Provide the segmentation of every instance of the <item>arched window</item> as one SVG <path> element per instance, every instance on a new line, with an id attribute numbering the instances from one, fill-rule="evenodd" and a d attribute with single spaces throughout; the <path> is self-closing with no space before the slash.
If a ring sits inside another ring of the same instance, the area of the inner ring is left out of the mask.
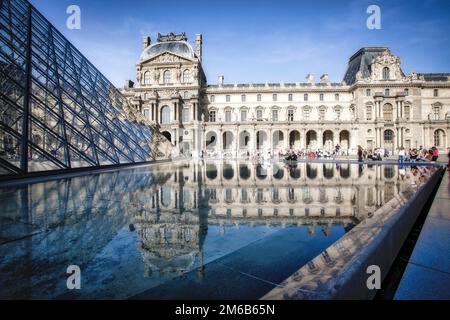
<path id="1" fill-rule="evenodd" d="M 384 133 L 384 139 L 385 143 L 392 143 L 394 138 L 393 136 L 394 134 L 392 130 L 385 130 Z"/>
<path id="2" fill-rule="evenodd" d="M 445 147 L 445 134 L 443 130 L 439 129 L 435 131 L 434 132 L 434 146 L 439 147 Z"/>
<path id="3" fill-rule="evenodd" d="M 393 106 L 390 104 L 385 104 L 383 107 L 383 117 L 385 121 L 393 121 Z"/>
<path id="4" fill-rule="evenodd" d="M 190 70 L 185 70 L 183 73 L 183 83 L 189 83 L 191 82 L 190 75 Z"/>
<path id="5" fill-rule="evenodd" d="M 383 75 L 383 80 L 389 80 L 390 76 L 389 73 L 389 69 L 388 67 L 384 67 L 382 73 L 383 71 L 382 77 Z"/>
<path id="6" fill-rule="evenodd" d="M 163 106 L 161 109 L 160 123 L 163 124 L 169 124 L 170 122 L 170 107 L 168 106 Z"/>
<path id="7" fill-rule="evenodd" d="M 166 70 L 163 74 L 163 83 L 166 84 L 170 84 L 171 82 L 171 72 L 168 70 Z"/>
<path id="8" fill-rule="evenodd" d="M 150 85 L 150 73 L 151 72 L 147 71 L 144 74 L 144 78 L 143 82 L 144 80 L 143 84 L 146 85 Z"/>

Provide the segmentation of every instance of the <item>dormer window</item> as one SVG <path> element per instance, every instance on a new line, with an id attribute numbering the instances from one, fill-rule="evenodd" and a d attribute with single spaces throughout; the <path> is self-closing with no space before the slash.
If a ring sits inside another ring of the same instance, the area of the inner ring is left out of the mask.
<path id="1" fill-rule="evenodd" d="M 384 67 L 383 70 L 383 75 L 382 73 L 383 79 L 383 80 L 387 80 L 386 81 L 390 79 L 390 77 L 389 72 L 390 72 L 388 67 Z"/>

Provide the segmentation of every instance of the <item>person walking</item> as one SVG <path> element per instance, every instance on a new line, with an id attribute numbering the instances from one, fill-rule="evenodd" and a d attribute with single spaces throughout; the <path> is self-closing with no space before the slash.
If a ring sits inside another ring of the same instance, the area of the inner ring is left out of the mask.
<path id="1" fill-rule="evenodd" d="M 398 159 L 400 163 L 403 163 L 405 158 L 406 154 L 404 147 L 402 146 L 400 149 L 398 154 L 399 158 L 400 159 Z"/>
<path id="2" fill-rule="evenodd" d="M 357 153 L 358 157 L 358 161 L 361 162 L 363 161 L 363 151 L 361 146 L 359 144 L 358 147 Z"/>

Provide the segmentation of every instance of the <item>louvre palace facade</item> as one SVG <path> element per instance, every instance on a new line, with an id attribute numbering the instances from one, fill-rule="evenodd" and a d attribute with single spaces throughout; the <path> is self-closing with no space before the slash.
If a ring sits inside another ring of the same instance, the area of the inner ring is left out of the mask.
<path id="1" fill-rule="evenodd" d="M 196 34 L 194 48 L 188 41 L 185 33 L 164 35 L 159 34 L 154 44 L 149 37 L 144 37 L 142 53 L 136 66 L 136 81 L 127 81 L 122 92 L 129 102 L 149 120 L 154 123 L 173 146 L 172 156 L 228 158 L 241 158 L 255 153 L 276 155 L 289 149 L 307 151 L 325 150 L 329 151 L 339 144 L 342 154 L 355 155 L 358 144 L 368 150 L 383 148 L 395 154 L 399 147 L 412 148 L 437 146 L 442 153 L 450 146 L 449 132 L 450 126 L 450 73 L 416 73 L 406 74 L 402 71 L 400 58 L 391 53 L 390 49 L 385 47 L 364 47 L 351 56 L 342 83 L 332 83 L 326 73 L 316 80 L 310 73 L 302 83 L 264 83 L 226 84 L 223 76 L 219 76 L 217 84 L 208 84 L 202 66 L 202 34 Z"/>

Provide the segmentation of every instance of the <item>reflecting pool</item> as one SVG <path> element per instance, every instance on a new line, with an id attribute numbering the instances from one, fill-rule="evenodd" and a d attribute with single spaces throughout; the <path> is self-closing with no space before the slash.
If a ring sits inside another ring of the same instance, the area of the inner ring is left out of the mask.
<path id="1" fill-rule="evenodd" d="M 243 162 L 212 162 L 159 164 L 0 189 L 0 299 L 96 298 L 132 298 L 175 299 L 180 298 L 255 299 L 263 296 L 335 242 L 356 225 L 399 194 L 411 196 L 428 178 L 432 167 L 400 167 L 393 165 L 370 165 L 323 163 L 301 163 L 290 168 L 281 163 L 263 164 Z M 75 264 L 81 269 L 81 289 L 72 291 L 67 288 L 67 267 Z"/>

